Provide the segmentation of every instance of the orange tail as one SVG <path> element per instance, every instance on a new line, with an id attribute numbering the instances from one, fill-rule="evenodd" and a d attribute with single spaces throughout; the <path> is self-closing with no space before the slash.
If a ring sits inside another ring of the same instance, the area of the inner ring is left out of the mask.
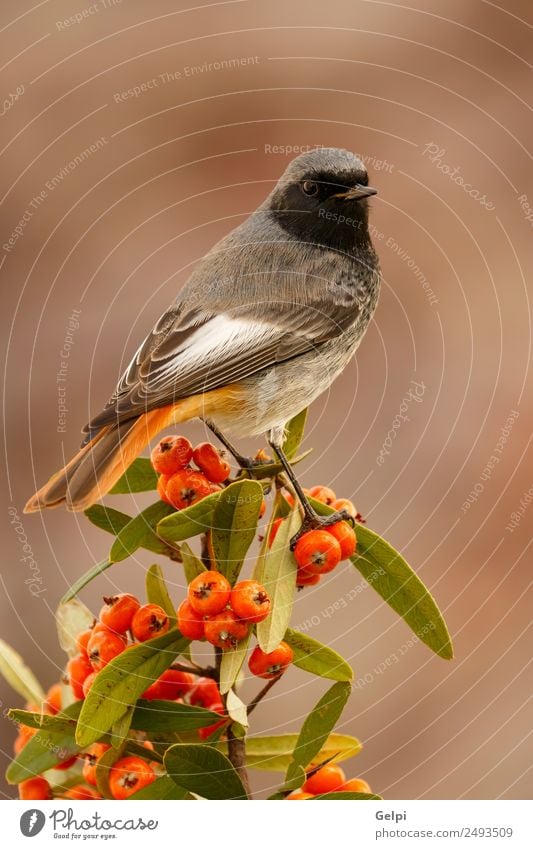
<path id="1" fill-rule="evenodd" d="M 65 504 L 69 511 L 83 511 L 105 496 L 130 465 L 157 433 L 172 423 L 192 418 L 190 399 L 149 412 L 132 421 L 105 427 L 86 445 L 29 500 L 24 509 L 25 514 Z"/>

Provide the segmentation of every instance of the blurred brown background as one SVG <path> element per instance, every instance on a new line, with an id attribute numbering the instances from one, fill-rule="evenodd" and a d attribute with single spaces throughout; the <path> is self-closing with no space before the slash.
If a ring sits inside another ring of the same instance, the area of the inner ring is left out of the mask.
<path id="1" fill-rule="evenodd" d="M 431 655 L 369 587 L 344 604 L 360 576 L 347 566 L 298 597 L 293 621 L 352 660 L 358 681 L 341 727 L 364 741 L 364 752 L 348 766 L 349 776 L 362 775 L 386 798 L 525 798 L 529 796 L 527 640 L 532 482 L 529 278 L 532 270 L 531 91 L 531 5 L 525 0 L 497 4 L 480 0 L 413 0 L 409 7 L 393 2 L 331 0 L 327 3 L 244 0 L 210 3 L 126 0 L 6 2 L 2 3 L 2 231 L 0 252 L 5 350 L 4 537 L 2 634 L 27 659 L 47 687 L 65 662 L 55 637 L 54 606 L 73 579 L 106 554 L 109 539 L 80 517 L 60 511 L 22 518 L 23 502 L 79 445 L 81 425 L 105 402 L 127 360 L 204 252 L 257 206 L 288 163 L 287 146 L 330 145 L 349 148 L 363 156 L 379 193 L 371 217 L 385 277 L 381 303 L 355 362 L 311 411 L 306 444 L 315 450 L 300 472 L 306 486 L 324 481 L 355 501 L 371 526 L 402 550 L 437 598 L 455 639 L 456 660 L 449 664 Z M 325 687 L 294 669 L 253 716 L 255 732 L 295 731 Z M 153 559 L 142 555 L 116 566 L 81 595 L 94 611 L 112 588 L 142 592 L 144 571 Z M 12 523 L 19 515 L 37 567 L 30 568 Z M 71 334 L 65 381 L 56 382 L 72 314 L 80 325 Z M 165 568 L 177 602 L 183 595 L 183 578 L 177 566 Z M 4 718 L 1 747 L 7 762 L 15 732 Z M 423 385 L 421 400 L 403 402 L 414 380 Z M 255 773 L 255 786 L 265 792 L 278 778 Z M 2 708 L 21 701 L 2 683 Z M 407 420 L 386 439 L 401 408 Z M 203 435 L 200 425 L 183 429 L 191 439 Z M 112 502 L 133 512 L 129 498 Z M 60 398 L 68 409 L 60 421 Z"/>

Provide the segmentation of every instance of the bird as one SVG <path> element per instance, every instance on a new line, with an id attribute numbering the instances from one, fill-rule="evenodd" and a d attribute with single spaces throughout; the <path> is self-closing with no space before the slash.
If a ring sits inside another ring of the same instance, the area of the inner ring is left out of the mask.
<path id="1" fill-rule="evenodd" d="M 79 452 L 27 501 L 25 513 L 63 505 L 70 511 L 83 511 L 105 496 L 123 473 L 162 429 L 200 417 L 232 452 L 242 467 L 252 469 L 252 464 L 235 449 L 226 434 L 244 437 L 264 434 L 291 481 L 303 509 L 303 528 L 316 527 L 348 517 L 341 512 L 323 518 L 313 510 L 282 448 L 287 423 L 327 390 L 355 354 L 376 309 L 381 281 L 380 263 L 369 233 L 369 199 L 378 191 L 368 185 L 368 175 L 362 159 L 346 149 L 319 147 L 299 155 L 291 161 L 270 193 L 254 212 L 206 253 L 171 306 L 165 311 L 135 353 L 106 406 L 84 427 L 85 439 Z"/>

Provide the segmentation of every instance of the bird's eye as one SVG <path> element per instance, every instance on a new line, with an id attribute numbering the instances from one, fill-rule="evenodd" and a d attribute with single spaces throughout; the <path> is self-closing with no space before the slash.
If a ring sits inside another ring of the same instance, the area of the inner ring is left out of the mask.
<path id="1" fill-rule="evenodd" d="M 318 184 L 312 181 L 306 180 L 302 183 L 301 188 L 305 195 L 310 196 L 316 195 L 318 192 Z"/>

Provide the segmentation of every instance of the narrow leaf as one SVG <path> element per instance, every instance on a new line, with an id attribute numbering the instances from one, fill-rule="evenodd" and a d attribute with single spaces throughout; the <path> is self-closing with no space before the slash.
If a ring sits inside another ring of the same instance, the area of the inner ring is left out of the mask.
<path id="1" fill-rule="evenodd" d="M 0 639 L 0 672 L 8 683 L 22 698 L 31 703 L 39 704 L 44 700 L 45 696 L 43 689 L 34 674 L 24 662 L 20 655 L 8 644 L 3 640 Z"/>
<path id="2" fill-rule="evenodd" d="M 173 512 L 173 508 L 162 501 L 158 501 L 148 507 L 126 525 L 119 533 L 110 551 L 109 560 L 113 562 L 119 562 L 131 556 L 140 546 L 158 554 L 169 554 L 168 546 L 158 538 L 155 532 L 155 528 L 162 518 Z"/>
<path id="3" fill-rule="evenodd" d="M 238 775 L 228 758 L 215 748 L 209 745 L 197 745 L 177 744 L 169 748 L 165 754 L 164 763 L 168 774 L 178 785 L 204 798 L 211 799 L 247 799 L 247 794 Z"/>
<path id="4" fill-rule="evenodd" d="M 114 564 L 108 559 L 106 559 L 98 563 L 92 567 L 77 580 L 62 597 L 60 604 L 63 604 L 68 602 L 76 596 L 79 592 L 93 580 Z"/>
<path id="5" fill-rule="evenodd" d="M 292 755 L 298 740 L 298 734 L 283 734 L 281 735 L 248 737 L 246 741 L 246 762 L 247 766 L 254 769 L 285 773 L 292 760 Z M 357 755 L 361 749 L 361 743 L 354 737 L 347 735 L 333 733 L 327 739 L 314 759 L 316 763 L 322 763 L 326 761 L 341 762 Z M 227 743 L 219 743 L 216 747 L 226 752 Z"/>
<path id="6" fill-rule="evenodd" d="M 218 569 L 233 586 L 238 579 L 246 554 L 256 535 L 260 509 L 263 499 L 263 489 L 257 481 L 243 480 L 234 483 L 224 489 L 220 494 L 213 513 L 211 541 L 213 553 Z"/>
<path id="7" fill-rule="evenodd" d="M 172 543 L 180 542 L 205 532 L 210 529 L 213 519 L 214 508 L 221 493 L 217 492 L 204 498 L 200 501 L 183 510 L 175 512 L 160 521 L 157 527 L 157 535 L 162 539 Z"/>
<path id="8" fill-rule="evenodd" d="M 286 780 L 290 781 L 298 771 L 298 767 L 307 768 L 320 751 L 336 724 L 349 697 L 351 688 L 347 682 L 336 682 L 319 701 L 306 719 L 301 729 L 293 754 L 293 760 L 287 771 Z"/>
<path id="9" fill-rule="evenodd" d="M 127 710 L 112 726 L 110 734 L 110 740 L 112 748 L 116 750 L 122 749 L 126 740 L 128 737 L 132 722 L 134 707 L 130 706 Z"/>
<path id="10" fill-rule="evenodd" d="M 297 566 L 289 545 L 292 537 L 301 525 L 301 518 L 297 506 L 288 518 L 280 525 L 271 548 L 267 549 L 262 559 L 262 564 L 260 568 L 261 575 L 260 579 L 271 599 L 271 609 L 268 617 L 257 625 L 257 636 L 260 647 L 266 653 L 272 652 L 282 640 L 289 625 L 296 586 L 296 576 Z"/>
<path id="11" fill-rule="evenodd" d="M 237 644 L 234 650 L 223 651 L 220 669 L 220 691 L 222 695 L 229 692 L 237 678 L 245 660 L 250 640 L 250 633 L 246 638 Z"/>
<path id="12" fill-rule="evenodd" d="M 158 637 L 128 649 L 113 659 L 97 676 L 83 704 L 79 719 L 76 735 L 80 746 L 84 747 L 90 745 L 111 728 L 116 721 L 125 714 L 129 706 L 134 704 L 142 693 L 169 667 L 177 655 L 182 652 L 189 642 L 183 638 L 177 629 L 173 629 Z"/>
<path id="13" fill-rule="evenodd" d="M 43 714 L 35 712 L 18 709 L 11 709 L 8 713 L 9 718 L 15 722 L 33 728 L 56 734 L 73 735 L 75 731 L 77 717 L 81 708 L 81 702 L 77 701 L 70 706 L 69 714 L 71 718 L 66 717 L 64 711 L 57 715 Z"/>
<path id="14" fill-rule="evenodd" d="M 69 726 L 68 731 L 57 733 L 42 728 L 29 740 L 21 751 L 8 767 L 6 774 L 7 781 L 15 784 L 38 775 L 64 761 L 79 752 L 81 747 L 74 741 L 74 726 Z M 63 717 L 72 718 L 76 716 L 79 707 L 75 704 L 62 711 Z"/>
<path id="15" fill-rule="evenodd" d="M 99 757 L 96 766 L 95 773 L 97 788 L 103 798 L 109 800 L 113 798 L 109 785 L 110 771 L 115 762 L 122 757 L 122 752 L 121 747 L 111 747 Z"/>
<path id="16" fill-rule="evenodd" d="M 357 524 L 356 528 L 357 550 L 351 561 L 369 585 L 403 618 L 419 639 L 438 655 L 445 659 L 453 659 L 453 648 L 450 636 L 441 612 L 431 594 L 405 560 L 390 544 L 366 526 Z M 332 512 L 332 508 L 311 498 L 311 503 L 319 514 L 326 515 Z"/>
<path id="17" fill-rule="evenodd" d="M 351 667 L 337 652 L 306 635 L 288 628 L 283 639 L 292 648 L 294 653 L 293 664 L 306 671 L 324 678 L 339 681 L 350 681 L 353 677 L 353 672 Z"/>
<path id="18" fill-rule="evenodd" d="M 60 647 L 71 657 L 75 656 L 78 652 L 77 643 L 77 637 L 81 632 L 90 629 L 94 622 L 94 617 L 90 610 L 78 599 L 73 599 L 67 602 L 59 604 L 56 613 L 56 625 Z"/>
<path id="19" fill-rule="evenodd" d="M 109 494 L 126 494 L 154 490 L 157 488 L 158 476 L 154 470 L 150 460 L 146 458 L 137 458 L 129 467 L 125 473 L 111 489 Z"/>
<path id="20" fill-rule="evenodd" d="M 180 549 L 187 585 L 198 575 L 207 570 L 202 561 L 194 554 L 189 545 L 184 541 L 180 546 Z"/>
<path id="21" fill-rule="evenodd" d="M 116 536 L 133 518 L 129 515 L 117 510 L 101 504 L 96 504 L 84 511 L 88 519 L 96 526 Z"/>
<path id="22" fill-rule="evenodd" d="M 192 731 L 212 725 L 220 720 L 220 715 L 210 710 L 186 704 L 182 704 L 168 700 L 139 700 L 134 711 L 131 726 L 133 730 L 141 730 L 153 733 L 178 732 Z"/>
<path id="23" fill-rule="evenodd" d="M 176 611 L 169 594 L 164 578 L 162 570 L 157 564 L 153 564 L 148 570 L 146 576 L 146 592 L 147 598 L 150 603 L 159 605 L 168 615 L 171 628 L 176 624 Z"/>
<path id="24" fill-rule="evenodd" d="M 299 448 L 303 438 L 307 416 L 307 409 L 305 409 L 291 419 L 287 427 L 285 438 L 283 445 L 283 451 L 289 460 L 294 457 Z"/>
<path id="25" fill-rule="evenodd" d="M 238 696 L 233 689 L 227 693 L 226 706 L 228 714 L 231 718 L 245 729 L 249 726 L 247 715 L 247 710 L 246 706 Z"/>
<path id="26" fill-rule="evenodd" d="M 172 779 L 167 776 L 162 776 L 150 784 L 130 796 L 128 801 L 145 800 L 180 800 L 193 799 L 189 792 L 183 788 L 178 786 Z"/>

